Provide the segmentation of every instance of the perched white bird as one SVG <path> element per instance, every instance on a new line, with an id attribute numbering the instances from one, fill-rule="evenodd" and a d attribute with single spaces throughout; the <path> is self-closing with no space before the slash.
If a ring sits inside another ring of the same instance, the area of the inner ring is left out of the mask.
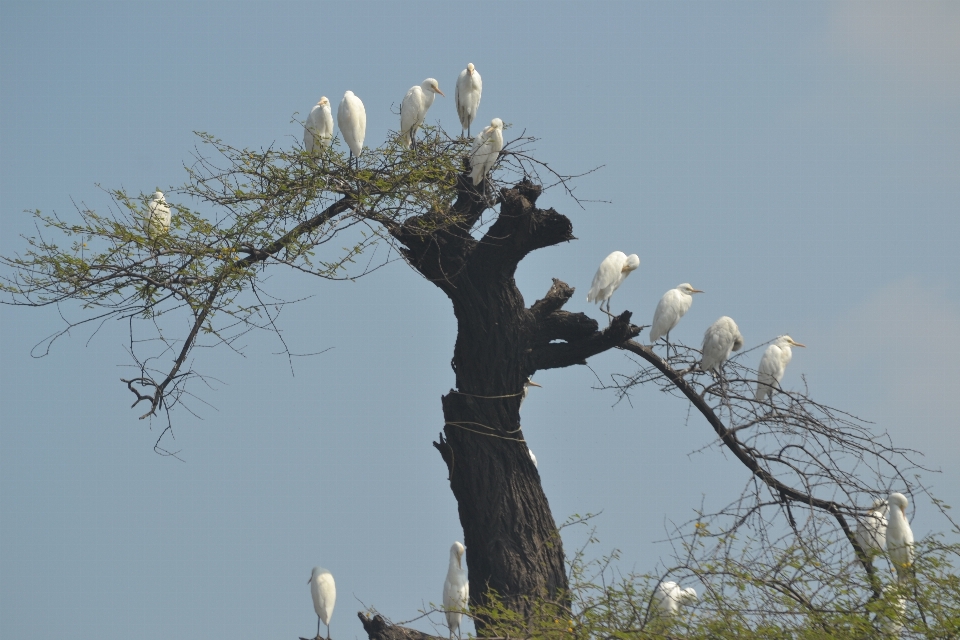
<path id="1" fill-rule="evenodd" d="M 318 616 L 318 629 L 316 638 L 320 638 L 320 624 L 321 620 L 327 627 L 327 640 L 330 636 L 329 627 L 336 600 L 336 590 L 333 576 L 329 571 L 320 567 L 314 567 L 309 582 L 315 611 Z"/>
<path id="2" fill-rule="evenodd" d="M 350 90 L 346 91 L 338 108 L 337 119 L 340 131 L 351 152 L 351 156 L 358 158 L 362 153 L 366 127 L 366 115 L 363 102 Z"/>
<path id="3" fill-rule="evenodd" d="M 902 621 L 906 611 L 906 598 L 901 595 L 893 599 L 888 609 L 882 612 L 878 612 L 875 621 L 879 623 L 879 627 L 883 633 L 883 637 L 898 637 L 905 626 Z M 891 591 L 890 586 L 885 586 L 883 590 L 886 599 L 890 601 L 889 591 Z"/>
<path id="4" fill-rule="evenodd" d="M 905 510 L 908 505 L 908 500 L 902 493 L 891 493 L 887 501 L 889 508 L 889 520 L 886 532 L 886 545 L 888 554 L 901 582 L 907 579 L 913 560 L 913 552 L 914 538 L 912 530 L 906 517 Z"/>
<path id="5" fill-rule="evenodd" d="M 443 589 L 443 605 L 448 628 L 452 639 L 455 630 L 459 630 L 462 615 L 462 611 L 466 609 L 469 595 L 469 588 L 466 571 L 463 567 L 464 546 L 458 541 L 451 546 L 450 553 L 449 566 Z"/>
<path id="6" fill-rule="evenodd" d="M 311 153 L 322 146 L 329 147 L 333 136 L 333 120 L 329 101 L 324 95 L 311 110 L 307 118 L 304 128 L 304 146 L 307 152 Z"/>
<path id="7" fill-rule="evenodd" d="M 472 149 L 470 154 L 471 174 L 474 185 L 478 185 L 490 171 L 496 163 L 503 148 L 503 123 L 501 119 L 494 118 L 490 125 L 475 137 Z"/>
<path id="8" fill-rule="evenodd" d="M 482 88 L 482 82 L 480 74 L 475 69 L 473 63 L 469 63 L 466 69 L 459 74 L 456 84 L 455 95 L 455 103 L 459 119 L 463 129 L 467 130 L 468 138 L 470 135 L 470 127 L 476 116 L 481 98 Z"/>
<path id="9" fill-rule="evenodd" d="M 650 344 L 656 343 L 664 335 L 668 344 L 670 331 L 674 328 L 692 305 L 692 294 L 704 292 L 694 288 L 688 283 L 683 283 L 665 293 L 660 300 L 656 308 L 650 332 Z"/>
<path id="10" fill-rule="evenodd" d="M 755 399 L 759 402 L 772 395 L 773 390 L 777 388 L 785 373 L 786 367 L 792 359 L 792 350 L 790 346 L 805 347 L 805 345 L 794 341 L 790 336 L 786 335 L 777 338 L 774 343 L 768 346 L 763 355 L 758 370 L 758 379 Z"/>
<path id="11" fill-rule="evenodd" d="M 610 314 L 610 300 L 613 294 L 619 287 L 628 275 L 639 267 L 640 261 L 636 254 L 627 255 L 620 251 L 614 251 L 603 260 L 595 275 L 590 289 L 587 295 L 587 302 L 596 302 L 600 304 L 600 309 L 603 310 L 603 301 L 607 302 L 607 313 Z"/>
<path id="12" fill-rule="evenodd" d="M 535 467 L 538 467 L 537 459 L 533 452 L 528 448 L 528 453 L 531 460 L 534 463 Z"/>
<path id="13" fill-rule="evenodd" d="M 543 386 L 533 381 L 532 382 L 532 378 L 528 377 L 524 384 L 522 393 L 521 395 L 520 408 L 522 408 L 522 405 L 526 398 L 530 387 L 532 386 L 540 388 Z"/>
<path id="14" fill-rule="evenodd" d="M 875 499 L 866 516 L 859 520 L 854 535 L 858 543 L 868 557 L 878 554 L 885 548 L 888 523 L 886 515 L 888 507 L 886 501 L 881 499 Z"/>
<path id="15" fill-rule="evenodd" d="M 149 214 L 145 222 L 145 231 L 149 238 L 153 240 L 162 235 L 168 233 L 171 225 L 171 211 L 169 206 L 165 200 L 164 195 L 161 191 L 156 191 L 148 205 Z"/>
<path id="16" fill-rule="evenodd" d="M 678 613 L 680 605 L 689 601 L 693 601 L 697 600 L 697 595 L 695 589 L 691 588 L 681 589 L 678 584 L 672 581 L 669 581 L 660 583 L 654 593 L 654 599 L 657 610 L 660 615 L 668 617 L 674 616 Z"/>
<path id="17" fill-rule="evenodd" d="M 406 94 L 401 104 L 401 124 L 400 128 L 401 142 L 408 149 L 414 141 L 417 129 L 423 124 L 429 109 L 432 105 L 436 94 L 444 95 L 439 88 L 437 80 L 428 77 L 419 85 L 411 87 Z"/>
<path id="18" fill-rule="evenodd" d="M 722 316 L 706 330 L 703 341 L 701 368 L 705 371 L 714 370 L 719 374 L 723 363 L 729 358 L 732 352 L 741 349 L 744 343 L 743 338 L 735 322 L 727 316 Z"/>

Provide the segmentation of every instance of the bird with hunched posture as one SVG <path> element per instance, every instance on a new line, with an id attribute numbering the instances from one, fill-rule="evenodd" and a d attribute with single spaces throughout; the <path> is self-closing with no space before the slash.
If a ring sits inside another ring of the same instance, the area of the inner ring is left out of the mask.
<path id="1" fill-rule="evenodd" d="M 318 151 L 320 147 L 330 147 L 333 135 L 333 120 L 329 101 L 324 95 L 311 110 L 307 118 L 304 128 L 304 147 L 308 153 L 312 153 L 316 148 Z"/>
<path id="2" fill-rule="evenodd" d="M 401 120 L 400 133 L 400 140 L 403 145 L 408 148 L 414 143 L 416 131 L 423 123 L 429 109 L 432 105 L 436 94 L 444 95 L 439 88 L 437 80 L 428 77 L 420 85 L 416 85 L 410 88 L 403 99 L 400 111 Z"/>
<path id="3" fill-rule="evenodd" d="M 694 288 L 688 283 L 683 283 L 665 293 L 660 300 L 656 308 L 650 332 L 650 341 L 651 345 L 655 344 L 660 338 L 665 336 L 668 346 L 670 345 L 669 336 L 671 330 L 676 327 L 680 320 L 690 308 L 692 304 L 692 294 L 704 292 Z"/>
<path id="4" fill-rule="evenodd" d="M 366 127 L 366 115 L 363 102 L 350 90 L 346 91 L 338 108 L 337 119 L 340 131 L 351 152 L 351 157 L 358 158 L 362 153 Z"/>
<path id="5" fill-rule="evenodd" d="M 887 501 L 889 508 L 889 520 L 886 532 L 886 546 L 889 557 L 897 573 L 899 581 L 903 582 L 909 577 L 913 559 L 913 553 L 914 538 L 912 530 L 906 517 L 905 510 L 908 505 L 908 500 L 903 494 L 895 492 L 890 494 Z"/>
<path id="6" fill-rule="evenodd" d="M 627 255 L 620 251 L 614 251 L 603 260 L 595 275 L 590 289 L 587 295 L 587 302 L 599 302 L 601 311 L 603 311 L 603 302 L 606 301 L 607 305 L 606 313 L 610 316 L 610 300 L 613 294 L 619 287 L 627 276 L 639 267 L 640 261 L 636 254 Z"/>
<path id="7" fill-rule="evenodd" d="M 736 324 L 730 317 L 722 316 L 706 330 L 703 341 L 701 367 L 704 372 L 714 370 L 718 375 L 723 364 L 730 356 L 732 352 L 742 348 L 744 341 Z"/>
<path id="8" fill-rule="evenodd" d="M 329 626 L 336 600 L 336 590 L 333 576 L 329 571 L 320 567 L 314 567 L 309 581 L 310 589 L 315 611 L 318 617 L 318 628 L 316 638 L 320 638 L 320 624 L 321 620 L 327 627 L 327 640 L 330 638 Z"/>
<path id="9" fill-rule="evenodd" d="M 157 190 L 148 204 L 148 215 L 145 221 L 145 230 L 148 237 L 153 240 L 169 232 L 172 217 L 170 208 L 166 201 L 162 192 Z"/>
<path id="10" fill-rule="evenodd" d="M 769 397 L 778 386 L 784 375 L 786 367 L 792 359 L 792 350 L 790 346 L 805 347 L 805 345 L 794 341 L 790 336 L 784 335 L 777 338 L 774 343 L 768 346 L 761 359 L 758 370 L 758 378 L 755 396 L 755 401 L 762 401 Z"/>
<path id="11" fill-rule="evenodd" d="M 504 124 L 500 118 L 494 118 L 489 126 L 476 136 L 470 154 L 471 177 L 475 186 L 479 184 L 495 165 L 504 146 L 502 133 Z"/>
<path id="12" fill-rule="evenodd" d="M 469 595 L 469 588 L 466 571 L 463 567 L 464 546 L 458 541 L 451 546 L 448 570 L 443 589 L 443 606 L 451 639 L 456 629 L 459 634 L 459 628 L 462 616 L 462 611 L 466 609 Z"/>
<path id="13" fill-rule="evenodd" d="M 697 600 L 697 595 L 695 589 L 691 588 L 681 589 L 678 584 L 672 581 L 668 581 L 659 583 L 654 593 L 654 599 L 657 610 L 660 615 L 667 617 L 671 617 L 677 614 L 681 605 L 687 602 Z"/>
<path id="14" fill-rule="evenodd" d="M 886 513 L 888 508 L 885 500 L 875 499 L 866 516 L 859 520 L 854 535 L 857 542 L 868 557 L 881 553 L 886 545 L 886 533 L 888 524 Z"/>
<path id="15" fill-rule="evenodd" d="M 468 138 L 470 135 L 470 127 L 476 116 L 481 98 L 482 88 L 482 82 L 480 74 L 475 69 L 473 63 L 469 63 L 464 71 L 459 74 L 456 84 L 455 95 L 455 103 L 459 119 L 463 129 L 467 130 Z"/>

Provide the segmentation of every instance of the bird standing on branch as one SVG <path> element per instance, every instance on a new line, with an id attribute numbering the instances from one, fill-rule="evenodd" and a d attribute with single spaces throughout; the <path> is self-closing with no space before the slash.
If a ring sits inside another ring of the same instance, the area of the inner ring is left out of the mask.
<path id="1" fill-rule="evenodd" d="M 366 127 L 366 115 L 363 103 L 353 92 L 347 90 L 338 108 L 337 120 L 340 131 L 351 152 L 351 157 L 358 159 L 362 153 Z"/>
<path id="2" fill-rule="evenodd" d="M 786 335 L 777 338 L 775 342 L 767 347 L 759 365 L 757 386 L 755 397 L 756 401 L 762 401 L 772 395 L 773 391 L 777 388 L 785 373 L 786 367 L 792 359 L 792 350 L 790 346 L 805 347 L 805 345 L 794 341 L 790 336 Z"/>
<path id="3" fill-rule="evenodd" d="M 504 146 L 502 133 L 504 124 L 500 118 L 494 118 L 489 126 L 476 136 L 470 155 L 471 175 L 474 186 L 478 185 L 492 169 L 498 160 L 500 152 Z"/>
<path id="4" fill-rule="evenodd" d="M 898 576 L 900 582 L 906 581 L 909 577 L 914 555 L 914 536 L 910 525 L 906 517 L 905 510 L 908 505 L 908 499 L 903 494 L 895 492 L 890 494 L 887 502 L 889 506 L 889 521 L 886 532 L 886 539 L 887 551 Z"/>
<path id="5" fill-rule="evenodd" d="M 886 501 L 881 499 L 875 499 L 866 516 L 859 520 L 855 533 L 855 538 L 868 558 L 882 552 L 886 545 L 886 535 L 888 524 L 886 515 L 888 507 Z"/>
<path id="6" fill-rule="evenodd" d="M 627 276 L 639 267 L 640 261 L 636 254 L 627 255 L 620 251 L 614 251 L 603 260 L 595 275 L 590 289 L 587 295 L 587 302 L 599 302 L 601 311 L 604 311 L 603 302 L 606 301 L 607 305 L 606 313 L 610 316 L 610 300 L 613 294 L 619 287 Z"/>
<path id="7" fill-rule="evenodd" d="M 481 98 L 482 88 L 482 82 L 480 74 L 475 69 L 473 63 L 469 63 L 466 69 L 459 74 L 456 84 L 455 95 L 455 103 L 459 119 L 463 129 L 467 131 L 467 136 L 470 137 L 470 127 L 476 116 Z"/>
<path id="8" fill-rule="evenodd" d="M 411 87 L 406 94 L 401 104 L 401 113 L 400 140 L 404 147 L 409 148 L 415 141 L 416 130 L 423 124 L 429 109 L 433 104 L 436 94 L 444 95 L 439 88 L 437 80 L 428 77 L 421 84 Z"/>
<path id="9" fill-rule="evenodd" d="M 463 611 L 467 606 L 469 595 L 469 588 L 466 571 L 463 567 L 464 546 L 457 540 L 450 548 L 449 566 L 443 589 L 443 607 L 451 639 L 456 629 L 458 634 Z"/>
<path id="10" fill-rule="evenodd" d="M 320 624 L 321 620 L 327 627 L 327 640 L 331 639 L 329 625 L 335 605 L 336 595 L 336 589 L 333 576 L 329 571 L 320 567 L 313 567 L 311 578 L 308 580 L 315 611 L 318 617 L 317 639 L 321 638 L 320 633 Z"/>
<path id="11" fill-rule="evenodd" d="M 169 232 L 172 218 L 170 208 L 166 201 L 162 192 L 157 190 L 148 204 L 148 215 L 145 222 L 145 230 L 147 235 L 151 240 L 155 240 L 159 237 Z"/>
<path id="12" fill-rule="evenodd" d="M 723 316 L 706 330 L 703 341 L 701 367 L 703 371 L 714 371 L 719 375 L 723 364 L 730 356 L 733 351 L 737 351 L 743 347 L 744 341 L 736 324 L 730 317 Z"/>
<path id="13" fill-rule="evenodd" d="M 668 347 L 668 357 L 670 344 L 669 335 L 671 330 L 676 327 L 680 320 L 690 308 L 692 304 L 692 294 L 704 292 L 694 288 L 688 283 L 683 283 L 665 293 L 660 300 L 656 308 L 650 332 L 650 341 L 651 345 L 655 344 L 660 338 L 665 336 Z"/>
<path id="14" fill-rule="evenodd" d="M 304 129 L 304 147 L 309 154 L 323 147 L 329 147 L 332 141 L 333 133 L 333 120 L 329 101 L 324 95 L 311 110 L 307 118 Z"/>

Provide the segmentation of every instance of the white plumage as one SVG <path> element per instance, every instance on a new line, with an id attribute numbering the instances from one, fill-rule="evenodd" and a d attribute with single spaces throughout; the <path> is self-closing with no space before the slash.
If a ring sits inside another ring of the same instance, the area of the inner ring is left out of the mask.
<path id="1" fill-rule="evenodd" d="M 411 87 L 406 94 L 401 104 L 400 142 L 408 149 L 414 141 L 416 132 L 425 120 L 427 113 L 434 101 L 436 94 L 444 95 L 439 88 L 437 80 L 428 77 L 421 84 Z"/>
<path id="2" fill-rule="evenodd" d="M 309 112 L 304 128 L 304 147 L 309 154 L 321 147 L 330 147 L 333 135 L 333 119 L 329 101 L 324 95 Z"/>
<path id="3" fill-rule="evenodd" d="M 314 567 L 309 582 L 315 611 L 318 617 L 318 625 L 317 638 L 320 638 L 320 624 L 321 620 L 327 627 L 327 639 L 329 640 L 329 625 L 335 605 L 336 595 L 336 589 L 333 576 L 329 571 L 320 567 Z"/>
<path id="4" fill-rule="evenodd" d="M 744 343 L 743 338 L 735 322 L 730 317 L 722 316 L 706 330 L 702 346 L 702 355 L 701 368 L 705 371 L 714 370 L 719 374 L 723 363 L 729 358 L 732 352 L 741 349 Z"/>
<path id="5" fill-rule="evenodd" d="M 156 191 L 148 205 L 149 214 L 145 222 L 145 231 L 150 239 L 155 239 L 162 235 L 168 233 L 171 225 L 171 211 L 169 205 L 165 202 L 164 194 L 160 191 Z"/>
<path id="6" fill-rule="evenodd" d="M 538 467 L 537 459 L 533 452 L 528 448 L 528 453 L 531 460 L 534 463 L 535 467 Z"/>
<path id="7" fill-rule="evenodd" d="M 913 552 L 914 538 L 912 530 L 906 517 L 905 510 L 908 505 L 908 500 L 902 493 L 891 493 L 887 501 L 889 508 L 889 519 L 886 534 L 887 551 L 891 562 L 894 566 L 900 581 L 904 581 L 908 578 L 913 560 Z"/>
<path id="8" fill-rule="evenodd" d="M 540 388 L 543 386 L 533 381 L 532 382 L 532 378 L 528 377 L 524 384 L 521 396 L 520 407 L 521 408 L 527 396 L 530 387 L 533 386 Z"/>
<path id="9" fill-rule="evenodd" d="M 607 301 L 607 310 L 609 314 L 611 297 L 630 273 L 638 268 L 640 263 L 639 257 L 635 254 L 628 256 L 620 251 L 614 251 L 603 260 L 595 275 L 590 289 L 587 295 L 587 302 L 598 302 L 603 311 L 603 301 Z"/>
<path id="10" fill-rule="evenodd" d="M 366 126 L 366 115 L 363 102 L 350 90 L 346 91 L 338 108 L 337 119 L 340 131 L 353 156 L 359 158 L 362 152 Z"/>
<path id="11" fill-rule="evenodd" d="M 481 98 L 482 88 L 482 82 L 480 74 L 475 69 L 473 63 L 469 63 L 466 69 L 459 74 L 456 84 L 455 95 L 455 103 L 459 119 L 463 129 L 467 130 L 467 135 L 470 136 L 470 127 L 476 116 Z"/>
<path id="12" fill-rule="evenodd" d="M 785 373 L 786 367 L 792 359 L 792 350 L 790 346 L 805 347 L 805 345 L 795 342 L 788 334 L 777 338 L 775 342 L 767 347 L 761 359 L 758 370 L 758 379 L 755 397 L 756 401 L 762 401 L 771 395 L 773 391 L 778 387 Z"/>
<path id="13" fill-rule="evenodd" d="M 674 616 L 678 613 L 680 605 L 690 601 L 697 601 L 697 595 L 695 589 L 691 588 L 681 589 L 678 584 L 672 581 L 668 581 L 659 583 L 654 593 L 654 600 L 656 607 L 658 613 L 663 616 L 670 617 Z"/>
<path id="14" fill-rule="evenodd" d="M 466 609 L 469 596 L 469 588 L 466 571 L 463 567 L 464 546 L 458 541 L 451 546 L 448 570 L 443 589 L 443 604 L 447 625 L 452 639 L 455 630 L 459 630 L 462 615 L 462 611 Z"/>
<path id="15" fill-rule="evenodd" d="M 660 300 L 656 308 L 650 332 L 650 344 L 656 343 L 661 337 L 665 336 L 669 344 L 669 333 L 679 322 L 692 305 L 692 294 L 704 292 L 694 288 L 688 283 L 683 283 L 665 293 Z"/>
<path id="16" fill-rule="evenodd" d="M 886 547 L 886 534 L 888 523 L 886 513 L 888 508 L 885 500 L 876 498 L 865 516 L 859 520 L 854 534 L 857 541 L 868 557 L 878 554 Z"/>
<path id="17" fill-rule="evenodd" d="M 478 185 L 492 169 L 496 163 L 504 144 L 502 135 L 503 123 L 501 119 L 494 118 L 490 125 L 475 137 L 470 155 L 471 175 L 474 185 Z"/>

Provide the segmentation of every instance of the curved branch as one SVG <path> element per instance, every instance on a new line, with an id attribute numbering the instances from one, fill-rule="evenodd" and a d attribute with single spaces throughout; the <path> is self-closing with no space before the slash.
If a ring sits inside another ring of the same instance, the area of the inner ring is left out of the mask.
<path id="1" fill-rule="evenodd" d="M 874 569 L 864 549 L 861 548 L 843 514 L 844 507 L 832 501 L 822 500 L 784 484 L 757 463 L 756 459 L 746 452 L 732 431 L 727 429 L 723 422 L 700 394 L 676 371 L 650 349 L 634 341 L 630 340 L 623 343 L 620 348 L 639 356 L 652 365 L 672 383 L 704 417 L 730 452 L 759 479 L 784 500 L 792 500 L 829 513 L 835 518 L 854 550 L 869 579 L 874 598 L 882 598 L 882 592 Z"/>

